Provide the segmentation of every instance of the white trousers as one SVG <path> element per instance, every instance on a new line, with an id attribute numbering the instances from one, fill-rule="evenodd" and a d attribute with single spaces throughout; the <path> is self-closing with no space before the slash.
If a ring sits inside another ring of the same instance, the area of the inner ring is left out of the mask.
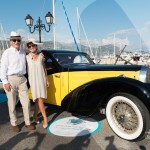
<path id="1" fill-rule="evenodd" d="M 18 94 L 20 101 L 20 102 L 22 106 L 24 116 L 24 120 L 26 125 L 30 125 L 30 103 L 28 95 L 27 80 L 24 76 L 10 75 L 12 76 L 8 76 L 8 80 L 11 85 L 12 88 L 11 91 L 8 92 L 4 87 L 4 89 L 6 93 L 8 100 L 8 105 L 10 120 L 11 125 L 16 126 L 17 124 L 17 119 L 15 105 L 16 107 L 16 98 L 17 94 Z"/>

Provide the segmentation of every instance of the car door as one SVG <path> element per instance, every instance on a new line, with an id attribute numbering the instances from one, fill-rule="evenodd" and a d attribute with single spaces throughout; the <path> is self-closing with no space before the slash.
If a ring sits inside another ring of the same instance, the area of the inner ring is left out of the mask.
<path id="1" fill-rule="evenodd" d="M 45 64 L 47 72 L 49 84 L 49 87 L 47 89 L 47 100 L 46 98 L 45 102 L 51 104 L 58 105 L 60 100 L 60 78 L 61 80 L 59 71 L 58 73 L 54 73 L 58 71 L 56 71 L 56 66 L 54 62 L 51 58 L 50 59 L 49 57 L 45 59 Z"/>
<path id="2" fill-rule="evenodd" d="M 58 71 L 57 66 L 55 61 L 54 61 L 50 58 L 46 58 L 45 63 L 47 71 L 49 83 L 50 83 L 49 87 L 47 89 L 47 99 L 44 101 L 47 103 L 60 106 L 61 104 L 62 99 L 63 99 L 68 92 L 68 72 L 64 72 Z"/>

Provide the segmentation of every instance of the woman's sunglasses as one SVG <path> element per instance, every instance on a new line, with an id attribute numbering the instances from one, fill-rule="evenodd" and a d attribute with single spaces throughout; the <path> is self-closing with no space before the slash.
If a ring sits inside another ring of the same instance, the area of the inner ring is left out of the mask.
<path id="1" fill-rule="evenodd" d="M 35 47 L 37 46 L 35 45 L 29 45 L 28 48 Z"/>

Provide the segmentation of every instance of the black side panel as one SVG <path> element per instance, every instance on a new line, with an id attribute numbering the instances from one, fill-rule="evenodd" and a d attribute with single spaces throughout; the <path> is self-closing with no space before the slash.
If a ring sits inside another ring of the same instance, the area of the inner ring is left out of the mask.
<path id="1" fill-rule="evenodd" d="M 118 92 L 122 92 L 129 93 L 139 98 L 148 108 L 149 111 L 150 109 L 150 86 L 139 81 L 129 78 L 118 77 L 114 77 L 112 78 L 108 78 L 95 80 L 91 82 L 85 84 L 77 88 L 70 93 L 63 99 L 62 104 L 61 104 L 64 109 L 73 113 L 75 113 L 83 115 L 89 115 L 93 113 L 97 108 L 99 106 L 105 106 L 107 103 L 108 98 L 113 94 Z"/>

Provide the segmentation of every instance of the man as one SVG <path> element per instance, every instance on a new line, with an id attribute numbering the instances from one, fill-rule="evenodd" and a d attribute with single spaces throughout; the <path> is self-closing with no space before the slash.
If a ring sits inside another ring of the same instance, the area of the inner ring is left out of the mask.
<path id="1" fill-rule="evenodd" d="M 1 78 L 3 85 L 5 91 L 8 99 L 8 105 L 10 120 L 11 125 L 14 132 L 18 132 L 21 130 L 17 124 L 17 119 L 15 107 L 16 105 L 16 100 L 17 92 L 19 97 L 23 110 L 25 125 L 29 130 L 34 130 L 35 128 L 30 122 L 30 103 L 28 95 L 27 80 L 24 75 L 26 74 L 26 53 L 22 50 L 20 48 L 21 41 L 21 37 L 19 33 L 12 31 L 10 35 L 10 48 L 6 49 L 3 54 L 1 60 Z"/>

